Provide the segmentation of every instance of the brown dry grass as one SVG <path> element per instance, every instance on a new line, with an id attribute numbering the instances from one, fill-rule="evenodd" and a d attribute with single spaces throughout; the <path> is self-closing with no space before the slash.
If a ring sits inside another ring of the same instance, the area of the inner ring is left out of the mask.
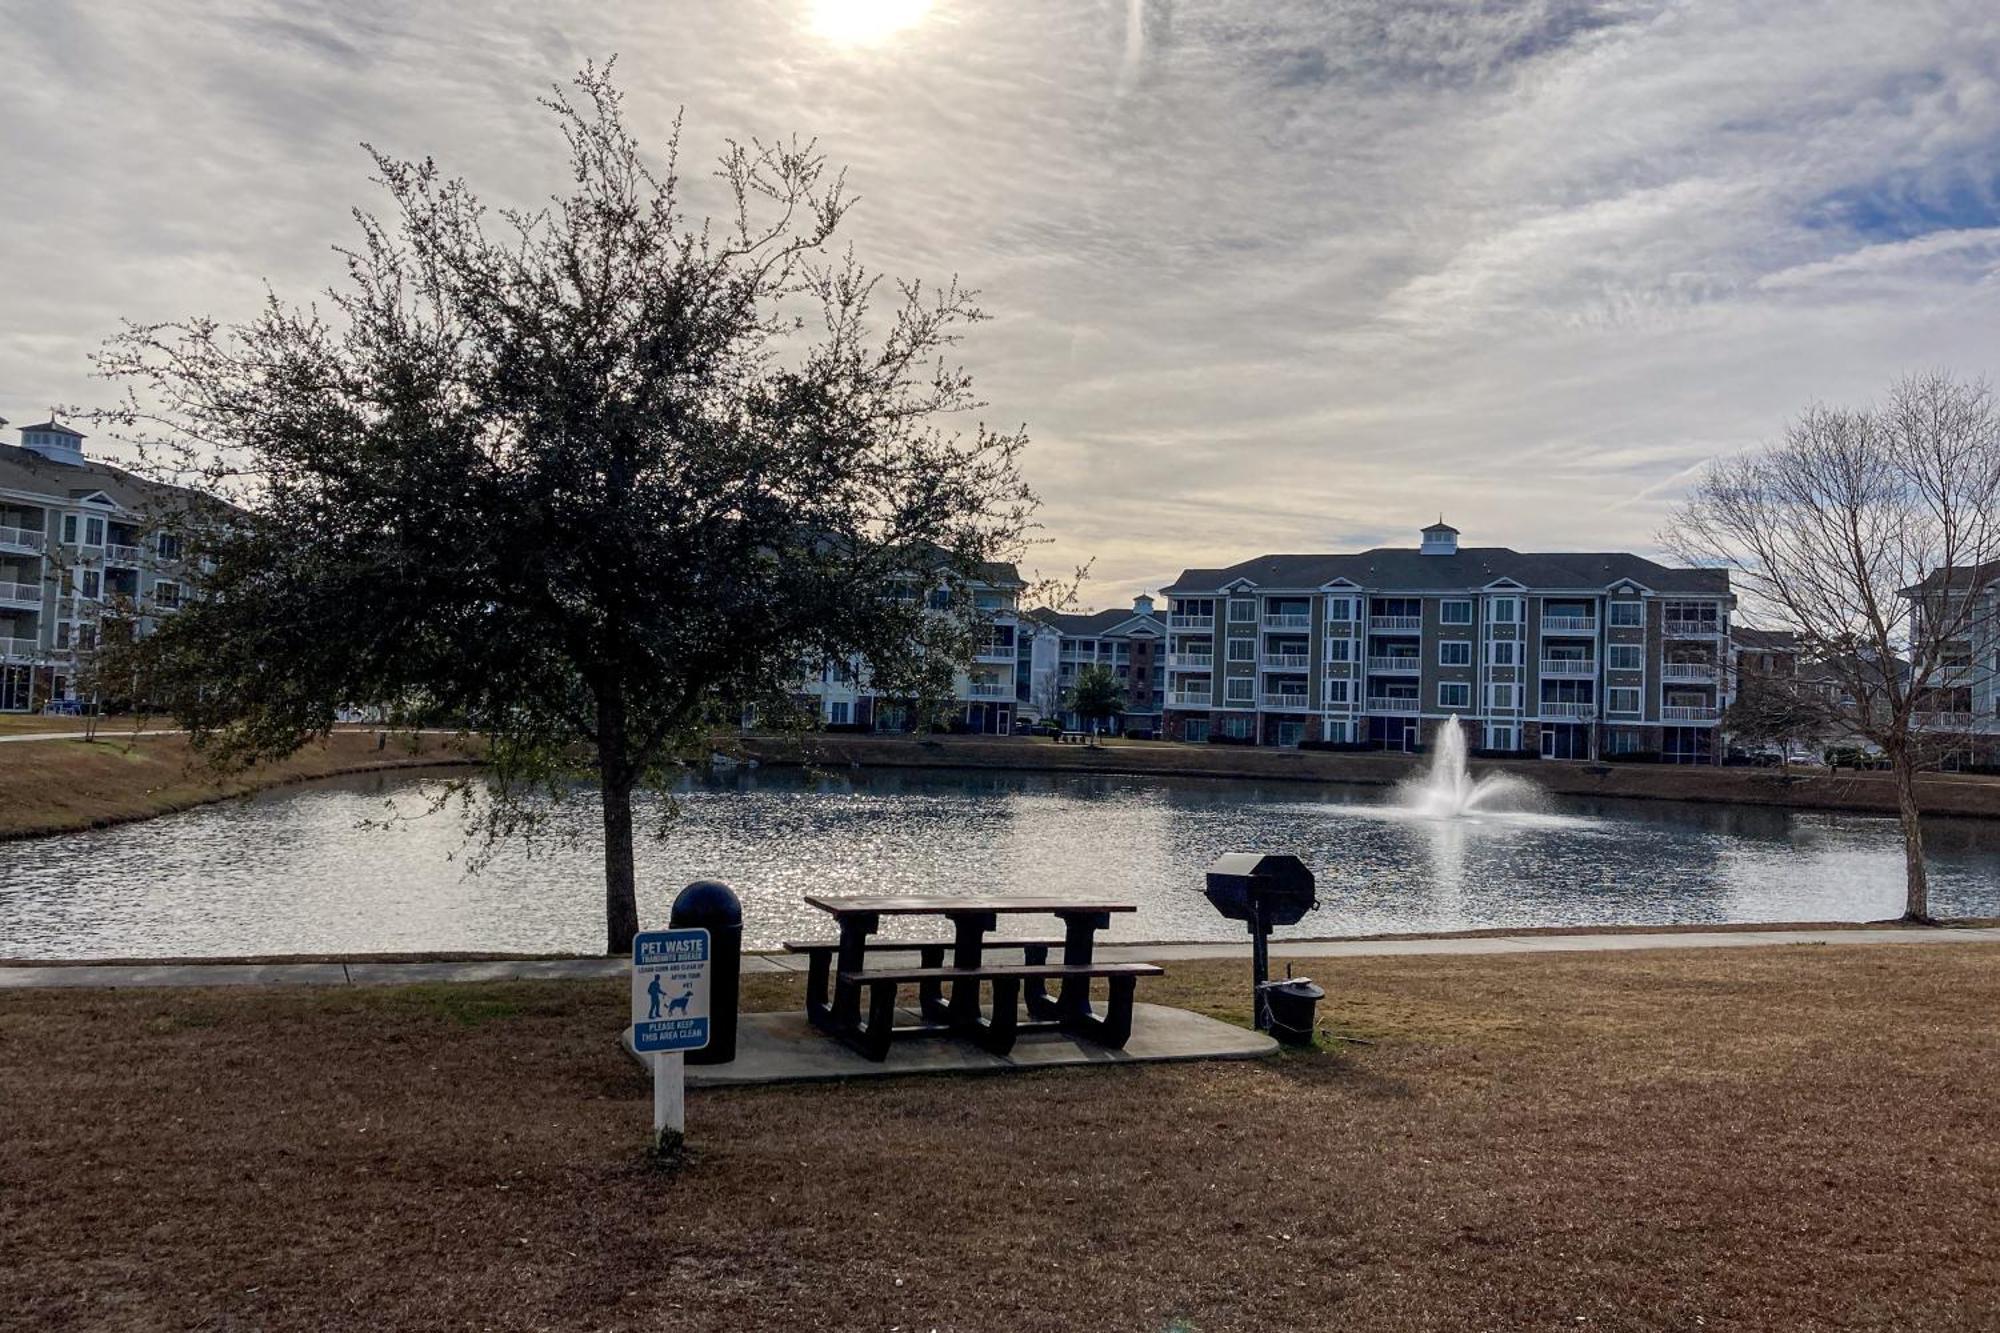
<path id="1" fill-rule="evenodd" d="M 641 1164 L 649 1084 L 612 1043 L 626 1003 L 619 984 L 522 984 L 335 991 L 28 992 L 0 999 L 0 1323 L 16 1327 L 1153 1329 L 1976 1328 L 2000 1323 L 2000 1152 L 1993 1111 L 2000 1088 L 2000 956 L 1986 946 L 1872 947 L 1645 954 L 1358 960 L 1322 965 L 1338 1027 L 1375 1043 L 1271 1061 L 697 1093 L 689 1105 L 696 1155 L 670 1178 Z M 1242 1015 L 1242 964 L 1179 964 L 1144 997 Z M 745 987 L 752 1004 L 796 1004 L 795 979 L 755 977 Z"/>
<path id="2" fill-rule="evenodd" d="M 373 732 L 342 731 L 284 761 L 218 780 L 201 766 L 182 735 L 133 736 L 106 729 L 97 741 L 41 740 L 0 744 L 0 839 L 54 833 L 143 819 L 285 783 L 371 769 L 466 762 L 466 754 L 447 737 L 395 736 L 379 751 Z"/>

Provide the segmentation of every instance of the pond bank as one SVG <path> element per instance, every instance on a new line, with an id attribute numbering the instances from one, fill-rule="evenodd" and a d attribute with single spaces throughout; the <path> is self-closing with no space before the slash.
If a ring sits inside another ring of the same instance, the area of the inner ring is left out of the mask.
<path id="1" fill-rule="evenodd" d="M 1115 776 L 1226 778 L 1388 786 L 1412 776 L 1426 761 L 1423 757 L 1378 753 L 1346 753 L 1118 740 L 1096 747 L 1061 745 L 1045 738 L 940 736 L 923 738 L 832 735 L 802 738 L 752 736 L 728 740 L 728 750 L 773 766 L 952 768 L 1098 773 Z M 1516 772 L 1554 794 L 1765 806 L 1894 815 L 1895 789 L 1887 773 L 1794 769 L 1789 776 L 1765 769 L 1556 761 L 1472 761 L 1472 772 Z M 1919 780 L 1919 802 L 1926 815 L 2000 819 L 2000 779 L 1939 774 Z"/>
<path id="2" fill-rule="evenodd" d="M 33 740 L 0 747 L 0 841 L 67 833 L 143 820 L 272 788 L 315 779 L 384 770 L 476 764 L 480 760 L 450 736 L 393 734 L 380 749 L 376 731 L 343 729 L 286 760 L 219 778 L 205 770 L 183 735 L 101 731 L 96 740 Z"/>

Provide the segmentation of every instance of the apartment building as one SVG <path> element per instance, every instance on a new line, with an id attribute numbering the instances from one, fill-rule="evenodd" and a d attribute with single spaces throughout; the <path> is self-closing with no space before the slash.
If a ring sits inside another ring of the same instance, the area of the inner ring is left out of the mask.
<path id="1" fill-rule="evenodd" d="M 1913 722 L 1934 744 L 1955 750 L 1962 760 L 1986 763 L 2000 762 L 2000 561 L 1975 566 L 1938 569 L 1904 594 L 1912 601 L 1913 636 L 1925 635 L 1924 618 L 1949 616 L 1949 621 L 1932 620 L 1932 635 L 1940 624 L 1963 625 L 1963 637 L 1947 645 L 1936 672 L 1922 685 Z"/>
<path id="2" fill-rule="evenodd" d="M 992 562 L 982 567 L 977 578 L 964 588 L 982 622 L 983 637 L 975 644 L 971 661 L 956 673 L 948 722 L 957 729 L 980 734 L 1011 734 L 1026 685 L 1017 681 L 1033 664 L 1020 662 L 1017 655 L 1032 650 L 1034 635 L 1024 636 L 1018 601 L 1026 586 L 1012 562 Z M 876 689 L 863 661 L 821 663 L 809 669 L 799 692 L 826 725 L 895 732 L 912 730 L 921 722 L 912 701 L 887 695 Z M 919 593 L 940 613 L 952 605 L 953 590 L 942 584 Z M 1043 650 L 1048 669 L 1053 669 L 1056 646 L 1052 639 Z"/>
<path id="3" fill-rule="evenodd" d="M 1441 521 L 1422 530 L 1418 546 L 1339 554 L 1262 556 L 1220 569 L 1187 569 L 1168 588 L 1166 735 L 1200 742 L 1213 735 L 1283 747 L 1309 740 L 1417 748 L 1449 717 L 1459 716 L 1479 748 L 1562 759 L 1648 751 L 1677 762 L 1709 762 L 1729 689 L 1726 652 L 1733 596 L 1724 570 L 1673 568 L 1627 553 L 1524 553 L 1501 547 L 1460 547 L 1458 530 Z"/>
<path id="4" fill-rule="evenodd" d="M 1088 613 L 1031 612 L 1026 620 L 1056 634 L 1055 672 L 1049 677 L 1018 672 L 1019 701 L 1038 717 L 1057 717 L 1072 729 L 1081 723 L 1065 702 L 1081 671 L 1092 666 L 1104 667 L 1124 686 L 1125 707 L 1122 715 L 1109 723 L 1110 732 L 1148 738 L 1159 734 L 1164 711 L 1166 686 L 1164 662 L 1167 628 L 1151 596 L 1138 596 L 1130 608 Z"/>
<path id="5" fill-rule="evenodd" d="M 141 634 L 179 605 L 186 584 L 179 566 L 179 538 L 147 515 L 169 491 L 117 467 L 85 457 L 83 434 L 52 419 L 20 429 L 20 445 L 0 445 L 0 711 L 20 712 L 75 698 L 79 657 L 95 649 L 103 616 L 112 609 L 131 618 Z"/>

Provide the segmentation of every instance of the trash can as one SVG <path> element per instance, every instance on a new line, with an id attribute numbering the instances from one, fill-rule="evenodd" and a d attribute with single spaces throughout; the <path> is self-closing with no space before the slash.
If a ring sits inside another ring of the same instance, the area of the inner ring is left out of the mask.
<path id="1" fill-rule="evenodd" d="M 740 900 L 728 885 L 719 881 L 696 881 L 686 886 L 675 899 L 670 916 L 670 928 L 706 928 L 710 935 L 710 1040 L 706 1047 L 685 1053 L 686 1063 L 693 1065 L 724 1064 L 734 1060 L 739 1008 L 739 986 L 742 934 L 742 912 Z"/>
<path id="2" fill-rule="evenodd" d="M 1310 1045 L 1314 1038 L 1317 1003 L 1325 997 L 1325 990 L 1307 977 L 1262 983 L 1257 990 L 1264 1027 L 1278 1040 L 1289 1045 Z"/>

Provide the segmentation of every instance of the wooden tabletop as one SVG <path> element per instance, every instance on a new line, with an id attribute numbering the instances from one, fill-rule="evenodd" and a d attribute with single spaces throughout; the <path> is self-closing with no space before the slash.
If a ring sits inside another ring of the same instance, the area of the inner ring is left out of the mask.
<path id="1" fill-rule="evenodd" d="M 806 894 L 804 902 L 839 917 L 845 915 L 895 915 L 987 913 L 1027 914 L 1032 913 L 1109 912 L 1136 912 L 1136 904 L 1099 898 L 1077 897 L 916 895 L 882 896 L 826 896 Z"/>

